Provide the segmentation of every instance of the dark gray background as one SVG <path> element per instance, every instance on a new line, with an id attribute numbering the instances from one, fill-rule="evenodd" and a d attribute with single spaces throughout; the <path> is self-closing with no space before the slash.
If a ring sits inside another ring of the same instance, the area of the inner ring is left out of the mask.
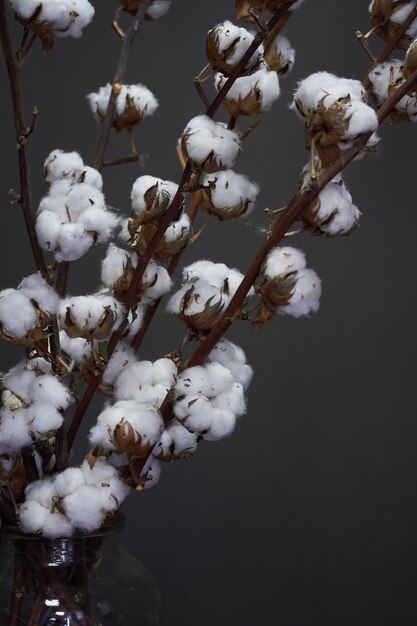
<path id="1" fill-rule="evenodd" d="M 291 242 L 307 251 L 308 261 L 324 280 L 320 313 L 310 319 L 277 318 L 272 326 L 257 334 L 241 322 L 228 336 L 244 347 L 256 374 L 249 392 L 249 409 L 233 436 L 218 443 L 201 445 L 194 459 L 164 467 L 160 485 L 144 494 L 132 494 L 125 507 L 129 520 L 128 545 L 152 570 L 163 594 L 165 626 L 267 626 L 415 626 L 417 622 L 416 596 L 416 544 L 415 299 L 416 170 L 414 125 L 385 127 L 379 155 L 351 165 L 346 177 L 355 201 L 363 212 L 361 228 L 349 238 L 326 240 L 304 235 Z M 362 79 L 368 60 L 354 39 L 357 28 L 368 29 L 367 1 L 309 0 L 285 28 L 298 54 L 292 75 L 282 82 L 282 98 L 247 142 L 236 169 L 253 177 L 263 187 L 251 228 L 242 222 L 213 223 L 196 245 L 187 251 L 186 261 L 207 257 L 245 270 L 261 239 L 262 207 L 284 205 L 292 195 L 305 157 L 302 125 L 288 109 L 295 80 L 322 69 Z M 166 18 L 142 28 L 129 64 L 128 82 L 144 82 L 160 100 L 161 108 L 135 132 L 141 152 L 150 155 L 143 170 L 134 165 L 105 171 L 105 191 L 109 203 L 127 213 L 131 185 L 140 172 L 177 180 L 180 174 L 175 152 L 176 140 L 189 118 L 203 111 L 192 81 L 205 63 L 204 44 L 206 30 L 233 14 L 233 0 L 192 1 L 176 0 Z M 96 2 L 96 17 L 81 40 L 58 40 L 55 49 L 46 56 L 37 45 L 28 58 L 24 78 L 26 105 L 38 104 L 39 126 L 29 145 L 35 202 L 47 190 L 41 172 L 44 158 L 55 147 L 79 150 L 86 162 L 91 160 L 99 130 L 88 109 L 85 94 L 112 79 L 120 43 L 109 26 L 116 2 Z M 33 268 L 18 208 L 8 206 L 7 189 L 18 184 L 7 84 L 2 76 L 1 121 L 2 288 L 15 285 Z M 161 313 L 140 353 L 143 358 L 156 358 L 178 346 L 183 330 L 178 322 Z M 72 265 L 70 293 L 82 293 L 97 286 L 101 249 Z M 127 151 L 127 138 L 113 137 L 109 154 L 120 157 Z M 15 347 L 3 346 L 2 366 L 7 369 L 19 359 Z M 88 416 L 90 426 L 96 417 L 93 409 Z"/>

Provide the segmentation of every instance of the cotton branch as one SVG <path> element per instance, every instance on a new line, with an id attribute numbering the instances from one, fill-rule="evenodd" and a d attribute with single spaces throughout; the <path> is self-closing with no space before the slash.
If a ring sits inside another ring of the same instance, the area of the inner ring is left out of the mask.
<path id="1" fill-rule="evenodd" d="M 8 26 L 5 0 L 0 0 L 0 36 L 7 69 L 12 100 L 19 168 L 20 190 L 18 201 L 22 208 L 23 214 L 36 267 L 43 277 L 47 279 L 47 269 L 43 253 L 36 235 L 32 213 L 32 203 L 30 179 L 26 145 L 27 140 L 32 128 L 26 126 L 21 87 L 21 65 L 14 55 Z"/>
<path id="2" fill-rule="evenodd" d="M 401 24 L 399 26 L 396 32 L 394 37 L 389 41 L 385 47 L 377 57 L 371 66 L 369 71 L 363 81 L 363 86 L 368 90 L 370 86 L 370 82 L 369 75 L 373 68 L 388 59 L 391 54 L 396 47 L 398 43 L 409 28 L 410 26 L 417 17 L 417 5 L 410 13 L 406 20 Z"/>
<path id="3" fill-rule="evenodd" d="M 254 260 L 224 313 L 219 321 L 213 328 L 188 361 L 186 366 L 190 367 L 202 363 L 232 323 L 240 311 L 245 299 L 257 276 L 263 263 L 271 249 L 277 245 L 290 227 L 301 215 L 305 209 L 318 195 L 323 188 L 353 160 L 365 147 L 373 132 L 368 132 L 357 140 L 354 145 L 330 166 L 326 169 L 320 177 L 306 189 L 294 197 L 273 224 L 270 233 L 263 243 Z M 377 112 L 378 121 L 380 126 L 396 105 L 409 91 L 417 82 L 417 70 L 397 89 L 390 96 Z"/>
<path id="4" fill-rule="evenodd" d="M 190 181 L 193 171 L 190 161 L 187 161 L 176 193 L 171 204 L 161 220 L 155 233 L 148 245 L 143 255 L 139 260 L 134 272 L 126 297 L 126 311 L 125 318 L 119 327 L 113 334 L 108 345 L 107 352 L 108 360 L 112 355 L 127 328 L 129 313 L 135 303 L 138 287 L 145 271 L 161 240 L 171 222 L 175 220 L 181 208 L 186 188 Z M 291 7 L 295 0 L 289 0 L 280 7 L 268 22 L 266 29 L 255 36 L 254 40 L 243 55 L 224 85 L 212 102 L 207 108 L 206 113 L 207 117 L 213 118 L 233 84 L 242 73 L 249 60 L 275 26 Z M 68 432 L 68 447 L 71 449 L 80 424 L 102 378 L 104 371 L 92 378 L 84 395 L 77 408 Z M 94 165 L 98 170 L 102 160 L 110 129 L 113 113 L 109 116 L 110 104 L 106 118 L 108 129 L 105 134 L 104 124 Z M 113 111 L 117 94 L 113 91 L 114 100 Z M 120 60 L 119 66 L 126 67 Z"/>
<path id="5" fill-rule="evenodd" d="M 118 90 L 123 83 L 132 46 L 145 15 L 150 4 L 150 0 L 143 0 L 139 5 L 137 12 L 126 34 L 122 35 L 122 42 L 119 59 L 113 82 L 113 87 L 106 113 L 104 118 L 93 164 L 93 167 L 98 170 L 103 169 L 105 153 L 108 144 L 117 101 Z"/>

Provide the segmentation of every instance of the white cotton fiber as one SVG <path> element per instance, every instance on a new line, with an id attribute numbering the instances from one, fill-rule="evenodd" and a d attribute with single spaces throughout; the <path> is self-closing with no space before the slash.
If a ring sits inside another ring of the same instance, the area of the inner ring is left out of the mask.
<path id="1" fill-rule="evenodd" d="M 288 304 L 279 308 L 278 311 L 281 314 L 287 314 L 297 318 L 303 316 L 309 315 L 316 312 L 319 307 L 321 292 L 321 280 L 313 270 L 309 269 L 302 269 L 297 274 L 297 281 L 292 295 Z"/>

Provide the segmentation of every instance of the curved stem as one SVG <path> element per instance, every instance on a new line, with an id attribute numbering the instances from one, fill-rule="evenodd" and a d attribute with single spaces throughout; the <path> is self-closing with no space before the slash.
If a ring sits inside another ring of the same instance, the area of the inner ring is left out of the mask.
<path id="1" fill-rule="evenodd" d="M 10 91 L 12 99 L 19 169 L 20 188 L 19 203 L 22 209 L 31 247 L 37 270 L 41 273 L 43 277 L 47 279 L 47 268 L 43 252 L 37 239 L 32 212 L 32 203 L 29 168 L 26 145 L 29 133 L 25 120 L 20 80 L 21 74 L 21 66 L 14 56 L 7 19 L 5 0 L 0 0 L 0 36 L 9 79 Z"/>

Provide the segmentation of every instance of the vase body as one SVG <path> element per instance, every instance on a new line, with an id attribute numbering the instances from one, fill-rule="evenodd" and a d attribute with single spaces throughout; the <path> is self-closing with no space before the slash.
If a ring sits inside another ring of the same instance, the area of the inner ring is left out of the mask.
<path id="1" fill-rule="evenodd" d="M 40 537 L 25 535 L 13 529 L 0 529 L 0 626 L 160 626 L 160 596 L 152 576 L 138 559 L 127 552 L 121 545 L 121 533 L 124 522 L 120 520 L 115 524 L 94 534 L 61 539 L 45 539 Z"/>

